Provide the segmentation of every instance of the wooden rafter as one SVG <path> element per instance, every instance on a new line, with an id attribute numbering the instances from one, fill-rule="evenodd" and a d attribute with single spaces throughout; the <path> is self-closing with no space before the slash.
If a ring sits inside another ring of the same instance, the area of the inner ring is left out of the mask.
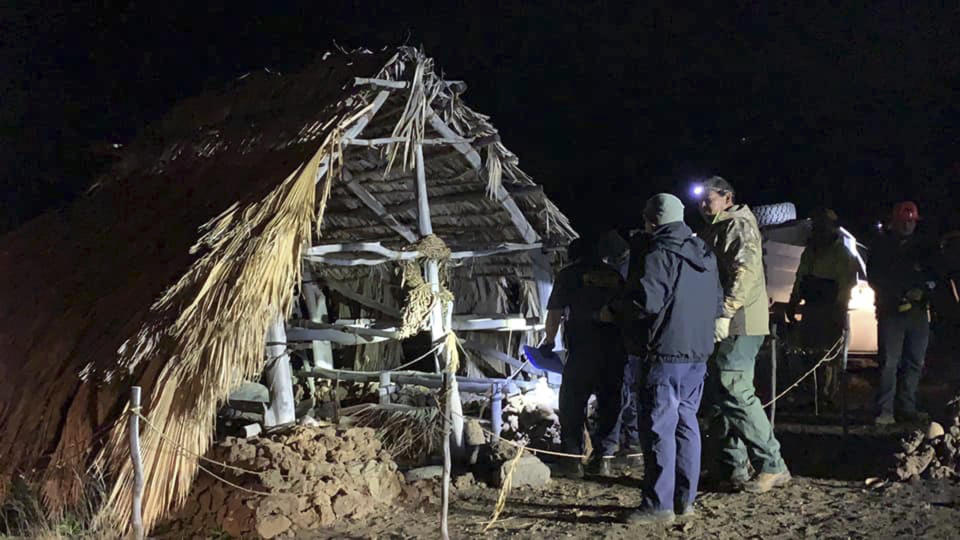
<path id="1" fill-rule="evenodd" d="M 409 227 L 398 222 L 396 218 L 388 212 L 384 206 L 367 190 L 357 180 L 351 180 L 346 183 L 346 188 L 354 195 L 370 210 L 375 214 L 389 227 L 400 235 L 409 243 L 415 243 L 418 237 L 414 231 Z M 344 175 L 349 175 L 348 171 L 344 169 Z"/>
<path id="2" fill-rule="evenodd" d="M 351 139 L 357 137 L 370 122 L 390 96 L 390 92 L 386 91 L 380 91 L 365 111 L 343 134 L 343 139 Z M 329 156 L 322 161 L 317 169 L 315 182 L 319 182 L 323 178 L 326 173 L 330 163 Z"/>
<path id="3" fill-rule="evenodd" d="M 511 220 L 523 239 L 529 243 L 534 243 L 541 239 L 517 205 L 508 191 L 500 184 L 494 194 L 496 200 L 502 204 L 509 214 Z M 478 170 L 482 169 L 482 160 L 479 154 L 470 143 L 456 143 L 453 147 L 464 156 L 474 169 Z M 460 136 L 450 127 L 432 110 L 429 119 L 431 126 L 446 138 L 453 139 Z"/>

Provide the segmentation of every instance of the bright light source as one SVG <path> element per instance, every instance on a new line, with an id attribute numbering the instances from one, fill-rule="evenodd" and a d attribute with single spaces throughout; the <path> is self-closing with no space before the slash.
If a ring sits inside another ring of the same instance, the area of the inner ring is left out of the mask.
<path id="1" fill-rule="evenodd" d="M 875 304 L 875 295 L 873 289 L 864 281 L 860 281 L 854 287 L 851 292 L 851 297 L 848 306 L 849 310 L 864 310 L 873 311 Z"/>
<path id="2" fill-rule="evenodd" d="M 702 184 L 695 184 L 691 189 L 691 194 L 695 197 L 701 197 L 704 193 L 704 188 Z"/>

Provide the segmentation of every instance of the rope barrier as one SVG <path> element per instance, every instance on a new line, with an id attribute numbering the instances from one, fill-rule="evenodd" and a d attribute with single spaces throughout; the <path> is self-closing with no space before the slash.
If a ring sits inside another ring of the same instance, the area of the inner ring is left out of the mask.
<path id="1" fill-rule="evenodd" d="M 824 363 L 834 360 L 843 350 L 845 339 L 845 335 L 841 335 L 834 345 L 830 347 L 824 355 L 815 365 L 792 384 L 761 407 L 765 409 L 784 396 L 793 389 L 797 387 L 805 379 L 817 370 Z"/>
<path id="2" fill-rule="evenodd" d="M 143 415 L 140 412 L 140 408 L 131 408 L 130 413 L 135 414 L 157 433 L 164 441 L 178 449 L 180 451 L 188 455 L 210 463 L 216 465 L 239 472 L 246 474 L 250 474 L 258 476 L 262 476 L 264 473 L 224 463 L 208 458 L 189 449 L 183 446 L 179 443 L 169 438 L 166 434 Z"/>

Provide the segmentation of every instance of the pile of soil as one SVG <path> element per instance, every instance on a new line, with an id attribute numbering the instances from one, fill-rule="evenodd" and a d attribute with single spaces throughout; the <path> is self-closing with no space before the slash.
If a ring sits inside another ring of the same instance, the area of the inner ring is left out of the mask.
<path id="1" fill-rule="evenodd" d="M 207 463 L 201 464 L 231 482 L 252 491 L 270 493 L 265 495 L 235 488 L 201 472 L 182 511 L 168 524 L 158 527 L 158 533 L 170 538 L 223 536 L 276 538 L 292 536 L 330 525 L 345 518 L 359 518 L 394 502 L 404 493 L 404 480 L 391 456 L 382 449 L 373 429 L 298 426 L 282 434 L 252 439 L 228 438 L 214 446 L 208 454 L 210 459 L 254 472 L 248 473 Z"/>
<path id="2" fill-rule="evenodd" d="M 933 422 L 924 430 L 917 430 L 905 437 L 901 442 L 901 452 L 896 454 L 897 462 L 892 475 L 894 479 L 904 481 L 911 480 L 917 477 L 935 479 L 956 478 L 960 477 L 960 395 L 948 403 L 948 417 L 944 424 Z"/>

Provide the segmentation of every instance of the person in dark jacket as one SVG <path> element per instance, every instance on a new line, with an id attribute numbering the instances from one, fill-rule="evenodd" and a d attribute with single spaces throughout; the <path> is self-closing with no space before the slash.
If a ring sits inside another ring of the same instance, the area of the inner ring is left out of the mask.
<path id="1" fill-rule="evenodd" d="M 935 282 L 935 276 L 931 269 L 932 249 L 914 232 L 919 218 L 916 203 L 905 201 L 895 205 L 889 230 L 870 251 L 867 269 L 868 281 L 874 290 L 878 321 L 879 360 L 881 367 L 881 381 L 876 401 L 877 415 L 876 424 L 891 424 L 896 421 L 894 406 L 896 396 L 896 415 L 906 422 L 921 419 L 925 416 L 917 411 L 916 392 L 925 358 L 929 337 L 928 309 L 930 290 Z"/>
<path id="2" fill-rule="evenodd" d="M 642 505 L 628 517 L 631 523 L 670 522 L 679 514 L 684 517 L 692 516 L 700 472 L 701 443 L 697 415 L 703 391 L 706 363 L 714 348 L 715 320 L 722 311 L 723 296 L 716 259 L 706 243 L 692 234 L 691 230 L 683 221 L 683 205 L 676 196 L 659 193 L 647 202 L 644 213 L 650 243 L 643 261 L 643 273 L 636 286 L 627 290 L 625 297 L 639 316 L 650 321 L 641 395 L 645 472 Z"/>
<path id="3" fill-rule="evenodd" d="M 547 306 L 546 336 L 539 348 L 551 351 L 562 320 L 564 340 L 568 352 L 559 397 L 559 413 L 561 428 L 561 445 L 563 453 L 580 454 L 584 451 L 583 434 L 587 403 L 592 393 L 597 397 L 597 423 L 592 442 L 595 454 L 590 466 L 593 472 L 607 477 L 610 473 L 610 462 L 616 452 L 618 439 L 616 431 L 621 402 L 621 387 L 626 357 L 619 328 L 612 318 L 603 316 L 603 308 L 617 300 L 623 292 L 623 278 L 614 268 L 602 262 L 594 243 L 578 239 L 571 243 L 567 253 L 572 262 L 558 273 Z M 558 476 L 583 477 L 583 470 L 579 460 L 564 459 L 557 472 Z"/>

